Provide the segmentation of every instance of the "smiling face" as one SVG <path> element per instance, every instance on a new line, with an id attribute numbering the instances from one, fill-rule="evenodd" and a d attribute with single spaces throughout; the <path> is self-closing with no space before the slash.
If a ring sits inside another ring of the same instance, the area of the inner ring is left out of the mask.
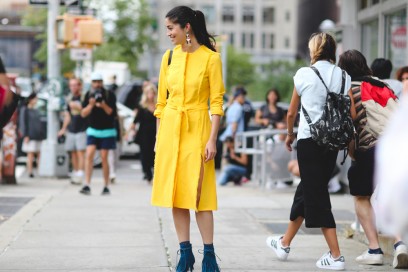
<path id="1" fill-rule="evenodd" d="M 166 17 L 165 22 L 167 30 L 167 35 L 170 39 L 174 46 L 175 45 L 184 44 L 186 41 L 186 32 L 188 31 L 189 25 L 187 24 L 185 28 L 181 28 L 180 24 L 176 24 L 167 18 Z"/>

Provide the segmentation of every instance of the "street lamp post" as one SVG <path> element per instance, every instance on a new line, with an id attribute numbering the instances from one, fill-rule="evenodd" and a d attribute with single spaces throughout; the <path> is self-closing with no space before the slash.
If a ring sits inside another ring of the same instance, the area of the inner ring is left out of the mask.
<path id="1" fill-rule="evenodd" d="M 48 26 L 47 33 L 48 37 L 47 42 L 47 66 L 48 88 L 47 119 L 47 139 L 42 143 L 40 162 L 38 171 L 40 176 L 55 177 L 67 175 L 68 171 L 66 154 L 62 153 L 61 146 L 58 145 L 57 138 L 57 132 L 59 128 L 59 121 L 58 117 L 59 103 L 60 98 L 58 96 L 61 87 L 58 79 L 60 76 L 60 59 L 59 52 L 57 48 L 56 37 L 56 20 L 59 13 L 60 0 L 48 0 Z"/>

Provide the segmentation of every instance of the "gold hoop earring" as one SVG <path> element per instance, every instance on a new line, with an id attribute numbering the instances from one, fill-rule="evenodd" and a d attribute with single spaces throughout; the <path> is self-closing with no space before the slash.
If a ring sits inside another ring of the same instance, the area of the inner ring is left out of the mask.
<path id="1" fill-rule="evenodd" d="M 186 44 L 189 46 L 191 46 L 191 39 L 189 34 L 187 31 L 186 36 Z"/>

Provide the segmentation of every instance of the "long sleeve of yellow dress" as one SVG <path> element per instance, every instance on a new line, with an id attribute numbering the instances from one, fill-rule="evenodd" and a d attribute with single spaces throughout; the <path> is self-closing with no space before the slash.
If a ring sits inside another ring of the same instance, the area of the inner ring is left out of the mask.
<path id="1" fill-rule="evenodd" d="M 156 142 L 156 152 L 152 196 L 152 205 L 167 207 L 175 207 L 200 211 L 217 209 L 217 203 L 214 160 L 204 163 L 204 156 L 205 146 L 208 141 L 211 130 L 210 114 L 223 115 L 223 103 L 224 85 L 222 81 L 222 67 L 220 55 L 201 45 L 194 53 L 184 53 L 179 45 L 173 49 L 172 63 L 167 68 L 168 52 L 164 54 L 161 67 L 159 82 L 159 93 L 155 116 L 161 119 Z M 167 91 L 169 95 L 166 101 Z"/>

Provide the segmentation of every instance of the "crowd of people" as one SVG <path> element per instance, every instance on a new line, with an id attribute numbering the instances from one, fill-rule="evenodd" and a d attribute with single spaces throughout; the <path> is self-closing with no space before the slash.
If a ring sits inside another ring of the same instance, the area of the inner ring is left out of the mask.
<path id="1" fill-rule="evenodd" d="M 195 262 L 190 241 L 190 210 L 194 210 L 204 245 L 203 271 L 219 271 L 213 243 L 214 223 L 212 211 L 217 209 L 215 168 L 221 166 L 217 181 L 221 187 L 231 182 L 237 185 L 250 181 L 252 169 L 251 156 L 237 152 L 236 134 L 250 129 L 251 119 L 257 128 L 287 130 L 273 141 L 282 141 L 289 152 L 296 150 L 297 158 L 288 163 L 288 172 L 300 177 L 290 213 L 288 227 L 283 235 L 267 237 L 266 243 L 281 261 L 286 261 L 291 251 L 290 245 L 304 221 L 307 228 L 321 228 L 329 250 L 315 264 L 320 269 L 345 270 L 345 261 L 338 243 L 335 218 L 331 210 L 329 183 L 339 170 L 336 164 L 338 150 L 322 145 L 313 124 L 321 122 L 323 113 L 331 92 L 348 98 L 346 115 L 351 117 L 355 136 L 347 147 L 353 163 L 348 170 L 348 185 L 355 202 L 355 210 L 368 241 L 368 249 L 354 260 L 360 264 L 379 265 L 384 264 L 384 255 L 379 243 L 375 209 L 370 201 L 376 189 L 375 177 L 377 145 L 393 114 L 399 108 L 399 99 L 408 95 L 408 66 L 398 69 L 396 79 L 391 79 L 392 63 L 385 59 L 375 59 L 370 68 L 362 53 L 356 50 L 343 51 L 336 65 L 336 42 L 329 33 L 314 33 L 309 40 L 311 66 L 300 68 L 294 76 L 294 87 L 288 111 L 279 107 L 280 93 L 274 87 L 266 92 L 264 105 L 255 110 L 247 98 L 248 92 L 243 86 L 235 86 L 225 106 L 221 59 L 213 44 L 214 38 L 206 31 L 205 18 L 201 11 L 182 6 L 170 10 L 166 16 L 167 33 L 175 47 L 165 53 L 162 60 L 158 87 L 150 82 L 144 84 L 139 105 L 135 109 L 135 119 L 124 135 L 126 140 L 140 145 L 140 157 L 145 180 L 152 184 L 152 205 L 172 208 L 174 222 L 180 245 L 180 259 L 177 265 L 177 272 L 192 270 Z M 124 133 L 120 125 L 116 103 L 116 83 L 109 90 L 104 87 L 102 75 L 95 71 L 91 76 L 91 89 L 85 93 L 81 79 L 73 78 L 69 80 L 70 93 L 66 99 L 66 110 L 58 137 L 65 137 L 65 149 L 69 152 L 72 165 L 71 183 L 83 185 L 79 193 L 90 195 L 95 152 L 99 151 L 102 162 L 104 186 L 101 194 L 110 195 L 110 183 L 115 182 L 115 151 Z M 20 110 L 19 130 L 23 139 L 23 151 L 27 153 L 27 170 L 29 177 L 34 177 L 33 164 L 40 159 L 40 146 L 45 137 L 36 105 L 38 96 L 32 92 Z M 391 233 L 395 239 L 393 268 L 408 268 L 408 250 L 397 228 Z M 213 162 L 217 156 L 225 159 L 225 163 Z M 3 72 L 0 64 L 0 80 Z"/>

